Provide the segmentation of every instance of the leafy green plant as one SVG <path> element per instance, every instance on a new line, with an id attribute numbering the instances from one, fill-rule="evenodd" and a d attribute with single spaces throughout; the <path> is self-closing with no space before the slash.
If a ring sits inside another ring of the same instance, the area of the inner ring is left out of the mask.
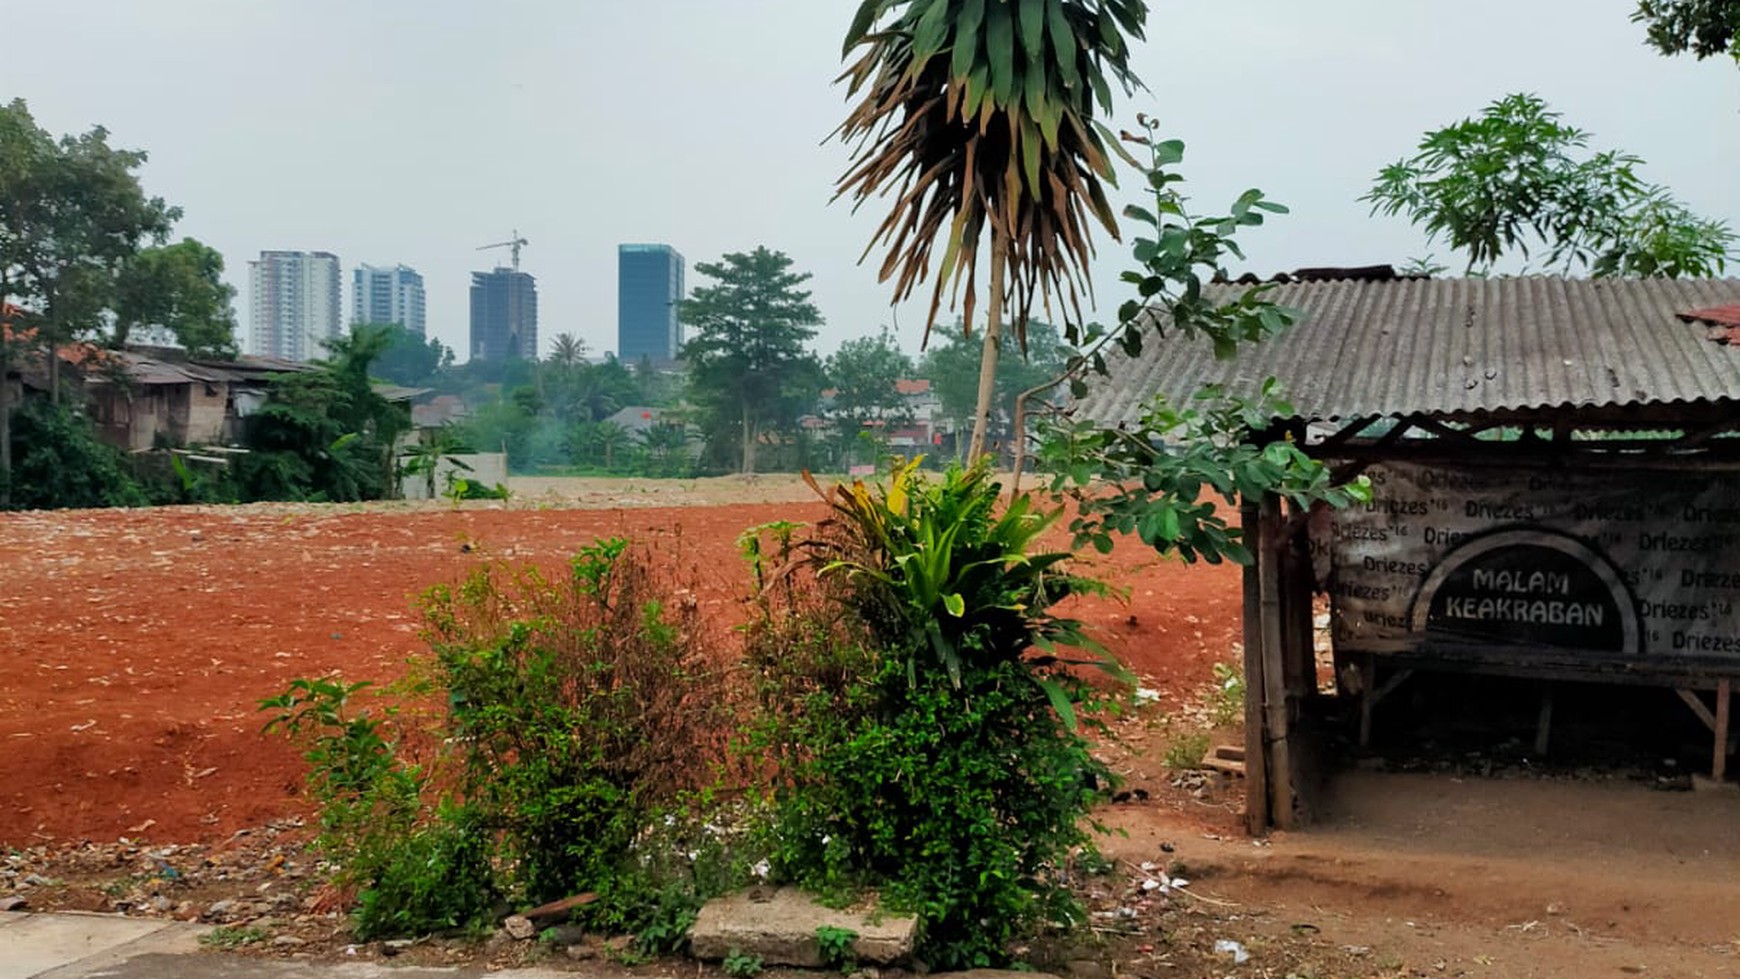
<path id="1" fill-rule="evenodd" d="M 265 731 L 280 731 L 302 745 L 310 794 L 318 806 L 321 831 L 316 844 L 341 866 L 341 879 L 359 887 L 355 924 L 359 938 L 440 931 L 473 925 L 498 897 L 492 878 L 489 840 L 470 811 L 444 803 L 432 813 L 425 799 L 426 772 L 402 758 L 391 706 L 379 714 L 352 705 L 373 684 L 334 677 L 294 680 L 283 694 L 260 701 L 261 709 L 272 714 Z"/>
<path id="2" fill-rule="evenodd" d="M 939 481 L 928 481 L 917 472 L 922 459 L 915 458 L 895 468 L 885 483 L 874 488 L 860 481 L 822 491 L 811 478 L 810 483 L 829 502 L 831 515 L 814 547 L 821 574 L 845 577 L 855 605 L 882 647 L 904 657 L 908 680 L 915 684 L 920 662 L 940 667 L 958 689 L 966 669 L 1017 660 L 1032 646 L 1049 654 L 1046 663 L 1093 666 L 1119 679 L 1128 679 L 1121 667 L 1083 633 L 1080 622 L 1053 614 L 1050 607 L 1072 595 L 1105 593 L 1103 584 L 1061 571 L 1069 552 L 1037 552 L 1037 540 L 1063 513 L 1036 510 L 1029 497 L 1014 497 L 999 513 L 1000 489 L 986 463 L 969 469 L 951 468 Z M 1064 688 L 1045 670 L 1027 671 L 1068 725 L 1075 726 L 1077 716 Z M 1088 659 L 1058 660 L 1059 646 L 1099 654 Z"/>
<path id="3" fill-rule="evenodd" d="M 11 506 L 26 509 L 47 509 L 67 507 L 141 506 L 149 501 L 127 469 L 122 453 L 99 439 L 90 419 L 64 406 L 33 398 L 12 413 L 9 436 L 12 444 L 10 490 Z"/>
<path id="4" fill-rule="evenodd" d="M 743 861 L 720 839 L 696 828 L 709 799 L 686 793 L 707 781 L 730 707 L 728 689 L 696 653 L 701 634 L 693 604 L 666 602 L 650 555 L 612 538 L 582 549 L 565 575 L 551 580 L 535 569 L 480 568 L 458 586 L 431 588 L 422 601 L 434 661 L 419 669 L 412 695 L 445 694 L 446 712 L 423 735 L 436 749 L 428 770 L 406 760 L 404 720 L 390 708 L 378 714 L 354 704 L 368 685 L 331 678 L 295 681 L 287 692 L 262 703 L 273 715 L 267 729 L 284 731 L 302 743 L 311 793 L 321 810 L 321 844 L 359 889 L 354 925 L 360 938 L 476 927 L 503 901 L 539 903 L 589 890 L 600 898 L 578 913 L 589 926 L 637 934 L 639 948 L 654 955 L 680 947 L 699 903 L 746 877 Z"/>
<path id="5" fill-rule="evenodd" d="M 1213 667 L 1214 684 L 1210 693 L 1209 704 L 1213 721 L 1217 727 L 1226 727 L 1243 722 L 1246 691 L 1242 670 L 1232 664 L 1216 663 Z"/>
<path id="6" fill-rule="evenodd" d="M 1291 414 L 1291 408 L 1277 397 L 1277 384 L 1270 378 L 1258 399 L 1237 399 L 1212 386 L 1199 392 L 1191 405 L 1177 409 L 1158 396 L 1135 424 L 1113 429 L 1067 419 L 1048 423 L 1039 458 L 1041 467 L 1053 473 L 1052 491 L 1073 496 L 1079 503 L 1078 515 L 1070 524 L 1078 545 L 1090 544 L 1103 553 L 1111 552 L 1116 535 L 1134 534 L 1159 551 L 1176 553 L 1188 561 L 1249 561 L 1240 530 L 1225 517 L 1242 497 L 1254 499 L 1274 492 L 1304 508 L 1321 501 L 1337 508 L 1371 497 L 1364 478 L 1338 484 L 1333 473 L 1287 438 L 1262 438 L 1274 418 Z"/>
<path id="7" fill-rule="evenodd" d="M 919 956 L 939 968 L 973 967 L 1005 962 L 1012 938 L 1042 924 L 1080 921 L 1081 910 L 1056 873 L 1088 838 L 1087 811 L 1113 777 L 1091 754 L 1076 726 L 1095 727 L 1106 700 L 1046 648 L 1080 639 L 1079 625 L 1054 616 L 1049 605 L 1081 587 L 1052 555 L 1038 551 L 1037 536 L 1052 518 L 1016 500 L 999 512 L 999 488 L 981 468 L 923 481 L 907 463 L 878 490 L 855 483 L 830 495 L 836 512 L 802 548 L 810 559 L 765 593 L 749 631 L 749 662 L 760 682 L 763 716 L 746 741 L 755 755 L 771 759 L 778 772 L 767 839 L 773 873 L 836 901 L 872 888 L 888 906 L 919 914 L 926 925 Z M 1115 664 L 1089 658 L 1087 662 L 1117 672 Z"/>
<path id="8" fill-rule="evenodd" d="M 447 487 L 443 495 L 451 502 L 458 502 L 468 500 L 509 500 L 512 493 L 505 485 L 498 483 L 491 486 L 480 481 L 458 476 L 456 472 L 448 472 L 447 477 Z"/>
<path id="9" fill-rule="evenodd" d="M 741 950 L 732 948 L 722 962 L 722 971 L 732 979 L 751 979 L 763 971 L 763 960 L 762 956 L 745 954 Z"/>
<path id="10" fill-rule="evenodd" d="M 1144 543 L 1192 561 L 1248 560 L 1239 529 L 1225 518 L 1222 506 L 1275 491 L 1303 506 L 1320 501 L 1339 506 L 1369 496 L 1363 480 L 1339 485 L 1330 471 L 1289 440 L 1271 433 L 1273 420 L 1291 413 L 1272 377 L 1250 398 L 1235 397 L 1209 386 L 1183 406 L 1155 399 L 1137 422 L 1111 428 L 1083 420 L 1051 418 L 1042 427 L 1039 468 L 1052 474 L 1051 491 L 1074 502 L 1079 516 L 1070 523 L 1077 544 L 1109 553 L 1117 535 L 1136 534 Z M 1244 256 L 1236 234 L 1287 210 L 1254 188 L 1239 196 L 1224 215 L 1194 215 L 1178 186 L 1185 179 L 1177 169 L 1186 149 L 1180 140 L 1160 140 L 1156 121 L 1139 114 L 1139 131 L 1123 138 L 1150 154 L 1146 172 L 1153 204 L 1126 208 L 1126 216 L 1146 228 L 1131 247 L 1137 267 L 1120 275 L 1138 294 L 1121 306 L 1116 329 L 1068 327 L 1068 337 L 1082 346 L 1066 377 L 1077 398 L 1110 371 L 1105 358 L 1114 346 L 1129 358 L 1140 357 L 1149 342 L 1210 342 L 1217 357 L 1233 358 L 1241 344 L 1258 342 L 1291 327 L 1299 314 L 1268 299 L 1271 283 L 1224 291 L 1211 288 L 1214 281 L 1227 279 L 1227 260 Z"/>
<path id="11" fill-rule="evenodd" d="M 208 947 L 222 949 L 233 949 L 263 942 L 267 936 L 266 929 L 256 926 L 219 926 L 200 936 L 199 942 Z"/>
<path id="12" fill-rule="evenodd" d="M 821 925 L 816 928 L 814 935 L 819 955 L 824 965 L 842 972 L 849 972 L 855 969 L 857 961 L 854 945 L 860 935 L 854 930 L 837 926 Z"/>
<path id="13" fill-rule="evenodd" d="M 439 676 L 449 695 L 448 726 L 462 756 L 457 788 L 499 838 L 502 864 L 512 868 L 513 891 L 536 903 L 590 890 L 601 896 L 584 914 L 625 930 L 641 931 L 671 898 L 629 858 L 649 826 L 680 800 L 682 791 L 707 782 L 709 748 L 729 708 L 716 676 L 694 648 L 702 634 L 694 604 L 665 601 L 649 556 L 615 537 L 585 547 L 573 558 L 565 578 L 549 579 L 535 569 L 480 568 L 457 588 L 432 588 L 423 603 Z"/>
<path id="14" fill-rule="evenodd" d="M 1210 747 L 1211 739 L 1207 732 L 1198 731 L 1179 735 L 1170 742 L 1163 757 L 1164 764 L 1169 768 L 1177 770 L 1194 770 L 1202 767 L 1202 761 Z"/>

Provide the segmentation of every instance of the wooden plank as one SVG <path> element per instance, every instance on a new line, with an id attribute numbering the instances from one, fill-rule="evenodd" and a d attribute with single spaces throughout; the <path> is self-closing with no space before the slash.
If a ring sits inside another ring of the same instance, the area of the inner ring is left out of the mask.
<path id="1" fill-rule="evenodd" d="M 1717 726 L 1717 718 L 1701 700 L 1694 690 L 1678 687 L 1675 691 L 1702 723 L 1710 730 L 1714 732 Z"/>
<path id="2" fill-rule="evenodd" d="M 1537 726 L 1534 748 L 1536 756 L 1545 756 L 1548 752 L 1551 722 L 1554 704 L 1554 689 L 1551 683 L 1543 684 L 1541 703 Z"/>
<path id="3" fill-rule="evenodd" d="M 1374 656 L 1367 654 L 1360 659 L 1358 667 L 1361 681 L 1360 698 L 1360 722 L 1358 743 L 1361 748 L 1369 747 L 1371 738 L 1372 716 L 1376 701 L 1374 696 L 1376 667 Z"/>
<path id="4" fill-rule="evenodd" d="M 1262 640 L 1263 712 L 1267 751 L 1267 768 L 1270 784 L 1270 819 L 1273 825 L 1285 830 L 1294 828 L 1294 799 L 1296 774 L 1292 762 L 1289 738 L 1291 722 L 1287 685 L 1281 602 L 1282 588 L 1278 533 L 1282 523 L 1279 499 L 1271 495 L 1263 499 L 1259 521 L 1262 531 L 1261 545 L 1255 552 L 1259 584 Z"/>
<path id="5" fill-rule="evenodd" d="M 1725 679 L 1718 682 L 1714 730 L 1713 768 L 1712 775 L 1713 781 L 1720 783 L 1724 780 L 1727 760 L 1730 718 L 1731 681 Z"/>
<path id="6" fill-rule="evenodd" d="M 1265 752 L 1264 721 L 1262 708 L 1264 685 L 1260 609 L 1261 593 L 1257 567 L 1254 563 L 1243 568 L 1243 611 L 1245 694 L 1246 795 L 1245 812 L 1246 828 L 1253 836 L 1265 834 L 1269 828 L 1269 784 Z M 1242 526 L 1245 530 L 1244 544 L 1255 554 L 1261 552 L 1263 544 L 1258 506 L 1247 499 L 1241 507 Z"/>

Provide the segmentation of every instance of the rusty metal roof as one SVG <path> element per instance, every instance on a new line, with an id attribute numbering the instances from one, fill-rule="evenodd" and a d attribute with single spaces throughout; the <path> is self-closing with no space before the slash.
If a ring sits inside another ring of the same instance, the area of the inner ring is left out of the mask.
<path id="1" fill-rule="evenodd" d="M 1182 405 L 1203 383 L 1220 383 L 1232 393 L 1252 396 L 1265 377 L 1276 376 L 1297 417 L 1312 421 L 1412 415 L 1450 415 L 1483 411 L 1731 400 L 1740 402 L 1740 348 L 1710 342 L 1706 326 L 1681 321 L 1681 311 L 1740 303 L 1740 280 L 1585 280 L 1528 278 L 1297 282 L 1276 286 L 1269 297 L 1304 314 L 1301 321 L 1281 337 L 1246 347 L 1231 361 L 1215 361 L 1207 341 L 1149 335 L 1142 357 L 1133 362 L 1120 351 L 1107 358 L 1111 378 L 1089 377 L 1090 393 L 1077 405 L 1077 416 L 1108 424 L 1136 421 L 1156 393 Z M 1220 296 L 1236 295 L 1240 286 L 1211 286 Z"/>
<path id="2" fill-rule="evenodd" d="M 1693 321 L 1707 323 L 1714 326 L 1731 327 L 1740 327 L 1740 304 L 1693 310 L 1679 314 L 1681 319 L 1689 322 Z"/>

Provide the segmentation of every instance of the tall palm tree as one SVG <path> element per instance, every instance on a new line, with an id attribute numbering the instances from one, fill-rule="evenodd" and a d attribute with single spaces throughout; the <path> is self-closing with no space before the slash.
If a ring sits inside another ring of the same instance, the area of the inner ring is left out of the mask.
<path id="1" fill-rule="evenodd" d="M 1129 90 L 1140 84 L 1129 67 L 1128 38 L 1142 38 L 1146 0 L 862 0 L 845 40 L 844 57 L 860 52 L 841 77 L 857 102 L 836 133 L 853 147 L 853 162 L 837 184 L 837 196 L 851 196 L 855 207 L 892 191 L 895 202 L 865 251 L 887 246 L 879 278 L 894 281 L 894 301 L 906 300 L 931 271 L 933 247 L 943 245 L 925 328 L 933 328 L 945 288 L 964 289 L 964 325 L 970 336 L 975 308 L 981 236 L 989 229 L 990 283 L 971 458 L 982 455 L 1006 304 L 1012 306 L 1015 334 L 1025 348 L 1025 328 L 1036 294 L 1049 310 L 1053 297 L 1066 300 L 1079 322 L 1081 296 L 1089 295 L 1090 216 L 1117 239 L 1117 224 L 1102 183 L 1115 183 L 1108 149 L 1124 155 L 1116 137 L 1094 115 L 1111 110 L 1111 80 Z"/>
<path id="2" fill-rule="evenodd" d="M 584 361 L 587 349 L 586 342 L 565 331 L 555 336 L 553 349 L 549 357 L 551 362 L 570 368 Z"/>

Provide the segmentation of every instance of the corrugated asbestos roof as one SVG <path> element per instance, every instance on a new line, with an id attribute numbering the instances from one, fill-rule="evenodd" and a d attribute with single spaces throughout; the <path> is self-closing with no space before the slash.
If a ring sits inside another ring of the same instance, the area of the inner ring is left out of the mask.
<path id="1" fill-rule="evenodd" d="M 1680 312 L 1740 303 L 1740 280 L 1585 280 L 1532 278 L 1299 282 L 1276 286 L 1269 298 L 1304 313 L 1302 321 L 1277 339 L 1242 347 L 1235 361 L 1215 361 L 1207 340 L 1147 335 L 1143 356 L 1134 363 L 1120 351 L 1107 358 L 1112 377 L 1089 377 L 1089 395 L 1078 403 L 1077 416 L 1107 424 L 1136 421 L 1155 393 L 1181 404 L 1205 383 L 1219 383 L 1235 394 L 1253 395 L 1265 377 L 1277 377 L 1297 416 L 1310 421 L 1570 406 L 1603 406 L 1740 399 L 1740 349 L 1707 340 L 1708 326 L 1681 321 Z M 1234 295 L 1244 287 L 1214 286 L 1221 295 Z"/>

